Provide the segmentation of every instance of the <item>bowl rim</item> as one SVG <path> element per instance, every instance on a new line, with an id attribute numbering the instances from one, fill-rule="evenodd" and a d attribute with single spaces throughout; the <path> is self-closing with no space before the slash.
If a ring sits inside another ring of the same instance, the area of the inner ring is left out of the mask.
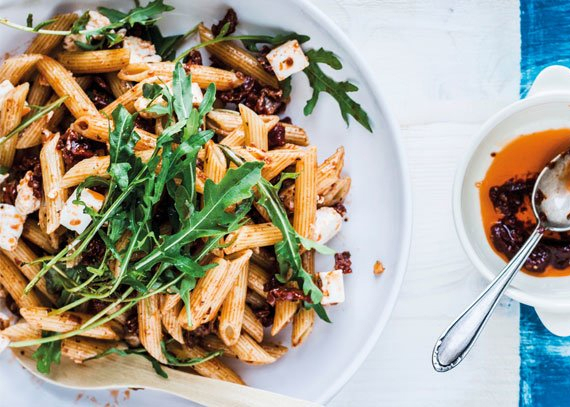
<path id="1" fill-rule="evenodd" d="M 497 276 L 483 262 L 473 247 L 466 231 L 461 209 L 462 191 L 464 185 L 468 167 L 478 147 L 489 135 L 493 129 L 515 114 L 542 104 L 559 102 L 570 103 L 570 91 L 555 91 L 528 97 L 511 103 L 489 118 L 480 128 L 461 159 L 458 163 L 455 175 L 452 192 L 452 209 L 456 232 L 463 248 L 472 263 L 482 276 L 489 282 Z M 531 294 L 521 289 L 510 286 L 504 294 L 521 303 L 556 313 L 565 312 L 570 312 L 570 299 L 565 301 L 559 298 L 549 298 Z"/>
<path id="2" fill-rule="evenodd" d="M 365 85 L 369 85 L 370 94 L 384 116 L 384 123 L 393 137 L 399 170 L 402 175 L 402 194 L 403 202 L 402 212 L 403 222 L 401 226 L 402 234 L 400 251 L 397 255 L 398 260 L 394 272 L 396 276 L 394 280 L 393 286 L 382 313 L 371 328 L 370 334 L 365 344 L 354 357 L 352 361 L 337 378 L 317 400 L 318 403 L 326 404 L 335 396 L 356 372 L 375 346 L 391 315 L 397 300 L 407 268 L 411 244 L 412 230 L 412 193 L 410 173 L 405 154 L 399 126 L 391 110 L 386 103 L 386 99 L 376 81 L 371 69 L 348 37 L 328 16 L 309 0 L 289 0 L 300 8 L 307 11 L 308 16 L 334 37 L 339 45 L 353 61 L 356 70 L 364 80 Z"/>

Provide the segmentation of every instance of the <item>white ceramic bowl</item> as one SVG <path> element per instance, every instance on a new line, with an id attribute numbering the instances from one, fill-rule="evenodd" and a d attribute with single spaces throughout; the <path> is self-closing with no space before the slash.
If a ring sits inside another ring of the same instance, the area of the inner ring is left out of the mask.
<path id="1" fill-rule="evenodd" d="M 398 127 L 377 87 L 372 73 L 342 31 L 308 1 L 302 0 L 275 1 L 255 0 L 165 0 L 177 8 L 159 22 L 166 34 L 185 32 L 202 19 L 209 24 L 222 16 L 229 5 L 235 8 L 242 23 L 240 27 L 244 32 L 257 33 L 293 31 L 310 35 L 312 39 L 308 46 L 329 48 L 341 57 L 345 66 L 342 72 L 332 74 L 340 79 L 350 78 L 359 84 L 360 91 L 352 94 L 367 110 L 374 124 L 374 134 L 370 134 L 354 121 L 348 130 L 343 122 L 337 105 L 328 95 L 322 94 L 313 115 L 305 118 L 302 113 L 303 107 L 311 92 L 303 75 L 295 75 L 292 102 L 287 111 L 296 123 L 306 128 L 313 143 L 319 147 L 320 160 L 329 155 L 341 144 L 346 148 L 346 173 L 352 177 L 353 185 L 348 204 L 349 221 L 344 226 L 342 233 L 331 244 L 337 250 L 350 250 L 353 256 L 354 274 L 345 277 L 347 302 L 329 311 L 333 324 L 317 321 L 314 331 L 305 345 L 293 350 L 276 364 L 262 367 L 240 366 L 239 371 L 249 385 L 325 403 L 343 386 L 364 360 L 376 342 L 392 311 L 404 274 L 409 249 L 411 228 L 411 204 L 409 179 L 404 163 Z M 0 363 L 0 393 L 6 405 L 30 405 L 40 398 L 47 405 L 71 404 L 77 393 L 60 389 L 44 384 L 39 387 L 13 363 Z M 24 23 L 28 13 L 32 12 L 36 23 L 58 12 L 103 5 L 114 8 L 129 9 L 134 3 L 128 0 L 106 1 L 75 1 L 54 0 L 11 2 L 12 6 L 0 7 L 0 15 Z M 30 39 L 29 35 L 1 27 L 0 50 L 11 51 L 19 45 L 20 51 Z M 138 406 L 165 403 L 170 406 L 186 404 L 172 397 L 145 391 L 144 396 L 136 395 Z M 384 276 L 373 275 L 373 264 L 379 258 L 387 268 Z M 318 265 L 320 270 L 331 269 L 330 258 L 326 263 Z M 288 344 L 289 330 L 282 339 Z M 13 392 L 14 388 L 29 390 Z"/>
<path id="2" fill-rule="evenodd" d="M 561 66 L 551 66 L 542 71 L 537 77 L 526 98 L 509 105 L 491 118 L 484 124 L 457 170 L 453 194 L 453 206 L 456 229 L 465 250 L 472 261 L 486 279 L 492 280 L 504 266 L 505 262 L 490 247 L 482 224 L 479 191 L 475 184 L 483 179 L 492 161 L 491 153 L 498 151 L 517 136 L 550 129 L 570 128 L 570 70 Z M 559 277 L 539 278 L 523 273 L 519 273 L 505 294 L 518 301 L 535 307 L 539 316 L 547 328 L 553 333 L 564 336 L 570 335 L 570 277 Z"/>

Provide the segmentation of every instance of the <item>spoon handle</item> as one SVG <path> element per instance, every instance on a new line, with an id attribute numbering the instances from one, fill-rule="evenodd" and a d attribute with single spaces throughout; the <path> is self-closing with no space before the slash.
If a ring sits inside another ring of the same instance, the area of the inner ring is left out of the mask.
<path id="1" fill-rule="evenodd" d="M 542 238 L 544 231 L 542 227 L 538 226 L 518 252 L 478 298 L 447 328 L 437 341 L 432 354 L 432 364 L 437 372 L 446 372 L 457 366 L 471 349 L 487 322 L 504 292 L 516 274 Z"/>

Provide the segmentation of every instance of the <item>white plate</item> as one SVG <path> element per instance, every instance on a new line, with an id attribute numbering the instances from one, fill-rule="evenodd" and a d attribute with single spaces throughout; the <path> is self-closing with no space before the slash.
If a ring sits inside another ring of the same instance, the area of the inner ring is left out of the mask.
<path id="1" fill-rule="evenodd" d="M 176 9 L 161 21 L 160 25 L 167 34 L 183 33 L 202 19 L 209 24 L 222 16 L 228 6 L 234 6 L 242 23 L 241 30 L 253 33 L 293 31 L 310 35 L 312 39 L 308 46 L 333 50 L 342 58 L 345 68 L 334 76 L 340 79 L 351 78 L 362 89 L 353 97 L 365 107 L 373 122 L 375 132 L 371 135 L 354 121 L 348 130 L 341 118 L 338 106 L 328 95 L 322 94 L 312 117 L 303 117 L 302 109 L 311 92 L 303 76 L 298 74 L 294 81 L 293 101 L 287 110 L 294 122 L 306 128 L 311 139 L 318 147 L 320 160 L 329 155 L 340 145 L 346 146 L 346 172 L 354 181 L 348 201 L 348 220 L 342 232 L 331 244 L 337 250 L 351 250 L 354 273 L 345 277 L 347 302 L 330 310 L 332 325 L 317 321 L 313 334 L 301 348 L 292 350 L 276 364 L 262 367 L 242 367 L 238 370 L 247 383 L 258 387 L 323 403 L 331 399 L 357 369 L 375 344 L 391 313 L 403 278 L 409 249 L 411 228 L 411 201 L 408 175 L 404 162 L 398 128 L 377 88 L 372 74 L 343 33 L 318 10 L 307 1 L 299 0 L 280 1 L 249 0 L 245 2 L 226 0 L 179 1 L 168 0 Z M 60 405 L 72 402 L 78 391 L 70 391 L 39 383 L 22 372 L 13 362 L 0 364 L 0 405 L 27 405 L 42 399 L 42 405 Z M 24 22 L 31 11 L 38 22 L 58 12 L 98 5 L 127 9 L 132 6 L 132 1 L 94 2 L 69 2 L 53 0 L 14 5 L 0 9 L 0 14 L 15 21 Z M 10 51 L 19 43 L 23 47 L 30 37 L 26 34 L 1 27 L 0 49 Z M 171 397 L 150 392 L 136 392 L 136 405 L 151 405 L 168 400 L 169 405 L 181 405 L 185 403 Z M 387 269 L 383 276 L 373 275 L 373 263 L 380 259 Z M 320 270 L 329 270 L 333 263 L 329 260 L 318 265 Z M 108 392 L 94 396 L 101 400 Z"/>

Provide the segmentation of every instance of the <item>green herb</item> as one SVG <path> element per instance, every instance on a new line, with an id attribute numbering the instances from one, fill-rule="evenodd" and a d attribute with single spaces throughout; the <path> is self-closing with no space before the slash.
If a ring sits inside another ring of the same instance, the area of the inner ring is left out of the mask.
<path id="1" fill-rule="evenodd" d="M 52 341 L 54 342 L 45 343 L 39 346 L 37 350 L 33 353 L 32 358 L 37 361 L 36 367 L 39 372 L 45 374 L 49 374 L 51 370 L 51 364 L 59 364 L 61 359 L 61 341 Z M 51 335 L 43 331 L 42 337 L 48 337 Z"/>
<path id="2" fill-rule="evenodd" d="M 4 136 L 0 138 L 0 145 L 3 144 L 14 136 L 18 134 L 25 129 L 34 122 L 44 116 L 55 110 L 61 106 L 67 98 L 69 96 L 63 96 L 52 103 L 48 105 L 42 107 L 38 109 L 30 115 L 27 116 L 19 125 Z"/>
<path id="3" fill-rule="evenodd" d="M 325 74 L 319 66 L 322 63 L 327 65 L 336 70 L 342 69 L 342 64 L 336 55 L 329 51 L 320 48 L 319 50 L 310 50 L 306 52 L 309 62 L 309 66 L 303 71 L 306 75 L 313 90 L 312 96 L 305 106 L 304 111 L 304 115 L 309 115 L 313 112 L 321 92 L 329 93 L 337 102 L 340 108 L 342 116 L 348 126 L 349 122 L 348 117 L 352 116 L 364 127 L 372 133 L 370 122 L 367 113 L 362 109 L 361 105 L 354 101 L 347 93 L 359 90 L 357 86 L 347 81 L 338 82 Z"/>
<path id="4" fill-rule="evenodd" d="M 200 358 L 180 359 L 174 355 L 168 352 L 165 341 L 161 341 L 161 350 L 167 361 L 169 366 L 182 367 L 191 367 L 196 365 L 210 360 L 222 355 L 224 351 L 218 351 L 212 352 L 205 356 Z"/>
<path id="5" fill-rule="evenodd" d="M 158 375 L 166 379 L 168 378 L 168 374 L 164 370 L 158 361 L 151 356 L 144 348 L 124 349 L 115 348 L 111 348 L 93 357 L 86 359 L 85 361 L 93 360 L 97 359 L 114 354 L 119 356 L 123 356 L 136 355 L 143 357 L 151 362 L 152 366 L 156 373 Z"/>

